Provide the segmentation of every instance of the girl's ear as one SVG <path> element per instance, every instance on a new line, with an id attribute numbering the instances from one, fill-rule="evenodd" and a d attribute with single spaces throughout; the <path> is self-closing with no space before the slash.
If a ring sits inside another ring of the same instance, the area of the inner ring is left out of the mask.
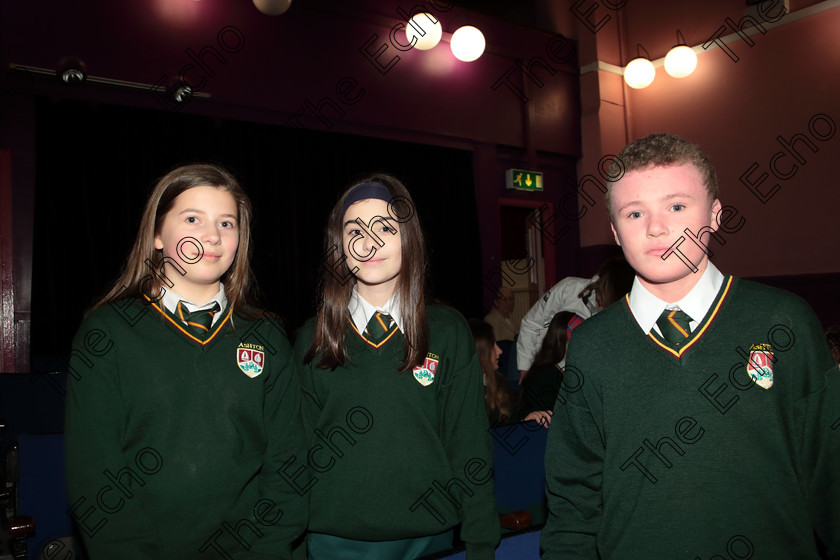
<path id="1" fill-rule="evenodd" d="M 157 250 L 163 249 L 163 244 L 161 240 L 159 235 L 156 235 L 154 239 L 154 245 L 155 249 L 159 249 Z"/>

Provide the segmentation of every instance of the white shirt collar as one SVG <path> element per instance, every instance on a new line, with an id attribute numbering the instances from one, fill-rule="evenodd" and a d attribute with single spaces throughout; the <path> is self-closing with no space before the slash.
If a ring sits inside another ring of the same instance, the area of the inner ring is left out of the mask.
<path id="1" fill-rule="evenodd" d="M 393 296 L 382 306 L 374 306 L 358 294 L 357 287 L 354 287 L 348 306 L 348 312 L 349 312 L 354 324 L 360 332 L 364 332 L 367 325 L 370 320 L 376 312 L 387 313 L 393 320 L 396 324 L 398 328 L 402 325 L 400 311 L 400 301 L 398 292 L 395 292 Z"/>
<path id="2" fill-rule="evenodd" d="M 184 301 L 187 311 L 192 312 L 212 307 L 214 303 L 218 303 L 222 312 L 227 308 L 227 300 L 224 289 L 224 285 L 220 282 L 219 285 L 220 289 L 214 297 L 201 305 L 197 305 L 177 294 L 174 290 L 164 287 L 165 292 L 160 301 L 170 313 L 175 314 L 179 301 Z M 220 312 L 214 315 L 212 321 L 211 325 L 215 325 L 222 316 L 224 314 Z"/>
<path id="3" fill-rule="evenodd" d="M 654 327 L 659 334 L 659 329 L 655 326 L 656 322 L 664 309 L 679 308 L 691 317 L 690 327 L 693 331 L 706 315 L 721 288 L 724 278 L 723 274 L 709 261 L 701 277 L 687 295 L 677 302 L 669 303 L 658 298 L 649 292 L 641 283 L 637 275 L 634 281 L 629 297 L 630 310 L 643 332 L 647 335 Z"/>

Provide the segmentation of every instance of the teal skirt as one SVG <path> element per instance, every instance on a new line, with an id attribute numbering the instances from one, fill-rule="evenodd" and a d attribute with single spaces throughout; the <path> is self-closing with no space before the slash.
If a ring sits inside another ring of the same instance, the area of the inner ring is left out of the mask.
<path id="1" fill-rule="evenodd" d="M 316 533 L 308 533 L 307 538 L 308 556 L 309 560 L 412 560 L 452 548 L 453 542 L 454 530 L 450 530 L 436 535 L 388 541 L 364 541 L 348 539 L 326 534 Z"/>

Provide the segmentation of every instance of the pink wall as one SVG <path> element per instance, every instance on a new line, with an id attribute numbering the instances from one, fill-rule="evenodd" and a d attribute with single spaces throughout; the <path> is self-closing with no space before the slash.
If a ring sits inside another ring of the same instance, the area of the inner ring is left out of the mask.
<path id="1" fill-rule="evenodd" d="M 587 148 L 600 142 L 606 151 L 629 141 L 660 130 L 678 134 L 704 147 L 718 169 L 723 204 L 735 207 L 746 220 L 739 232 L 722 235 L 726 245 L 712 244 L 715 262 L 724 270 L 742 276 L 761 276 L 840 272 L 840 221 L 837 217 L 840 193 L 835 187 L 840 138 L 835 129 L 840 123 L 840 7 L 795 21 L 789 22 L 802 13 L 792 12 L 781 18 L 778 26 L 752 36 L 753 46 L 740 39 L 728 46 L 740 60 L 736 63 L 722 49 L 714 48 L 700 54 L 695 74 L 681 80 L 670 77 L 659 67 L 654 83 L 644 90 L 632 90 L 612 74 L 600 71 L 594 95 L 600 95 L 600 111 L 596 119 L 584 120 L 584 159 L 578 172 L 593 160 Z M 653 59 L 663 57 L 675 41 L 675 28 L 680 27 L 690 45 L 703 44 L 728 17 L 737 22 L 744 13 L 730 2 L 719 0 L 699 8 L 662 2 L 646 2 L 644 16 L 630 4 L 620 12 L 623 28 L 624 64 L 635 55 L 635 44 L 641 41 Z M 613 242 L 604 210 L 590 213 L 580 221 L 582 246 Z M 756 183 L 765 172 L 769 176 L 757 189 L 769 194 L 777 183 L 780 187 L 770 199 L 762 201 L 739 179 L 756 162 L 758 167 L 748 178 Z M 795 147 L 805 161 L 798 164 L 785 152 L 777 136 L 789 141 L 800 133 L 819 151 L 812 153 L 802 140 Z M 776 179 L 769 168 L 771 159 L 779 152 L 786 153 L 776 161 L 779 175 L 789 174 L 787 179 Z M 605 47 L 600 60 L 618 65 L 616 53 Z M 583 87 L 593 78 L 584 76 Z M 769 13 L 776 15 L 781 3 Z"/>

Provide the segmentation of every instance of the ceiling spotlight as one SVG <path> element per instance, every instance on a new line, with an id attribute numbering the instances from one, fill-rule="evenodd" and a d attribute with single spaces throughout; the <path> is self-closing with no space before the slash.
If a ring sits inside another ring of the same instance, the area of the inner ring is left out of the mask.
<path id="1" fill-rule="evenodd" d="M 470 62 L 476 60 L 483 54 L 486 44 L 485 39 L 481 31 L 475 27 L 471 26 L 463 26 L 454 32 L 451 39 L 451 49 L 454 56 L 458 59 L 465 62 Z"/>
<path id="2" fill-rule="evenodd" d="M 405 31 L 409 45 L 416 40 L 412 47 L 421 50 L 428 50 L 436 46 L 439 42 L 442 36 L 442 27 L 439 21 L 435 17 L 428 13 L 417 13 L 408 22 Z"/>
<path id="3" fill-rule="evenodd" d="M 59 62 L 56 74 L 64 84 L 71 86 L 77 86 L 83 84 L 87 78 L 87 73 L 86 66 L 83 61 L 75 57 L 64 57 Z"/>
<path id="4" fill-rule="evenodd" d="M 286 12 L 290 8 L 291 0 L 253 0 L 254 4 L 261 13 L 268 15 L 280 15 Z"/>
<path id="5" fill-rule="evenodd" d="M 174 92 L 173 97 L 175 101 L 182 104 L 188 102 L 193 96 L 193 90 L 189 85 L 185 84 L 177 88 Z"/>
<path id="6" fill-rule="evenodd" d="M 65 70 L 61 75 L 62 81 L 67 84 L 73 86 L 82 84 L 86 78 L 84 72 L 76 68 Z"/>
<path id="7" fill-rule="evenodd" d="M 697 65 L 697 58 L 696 54 L 691 48 L 687 46 L 681 32 L 677 29 L 678 44 L 667 53 L 664 63 L 666 72 L 673 77 L 678 78 L 682 78 L 688 76 L 693 73 Z"/>

